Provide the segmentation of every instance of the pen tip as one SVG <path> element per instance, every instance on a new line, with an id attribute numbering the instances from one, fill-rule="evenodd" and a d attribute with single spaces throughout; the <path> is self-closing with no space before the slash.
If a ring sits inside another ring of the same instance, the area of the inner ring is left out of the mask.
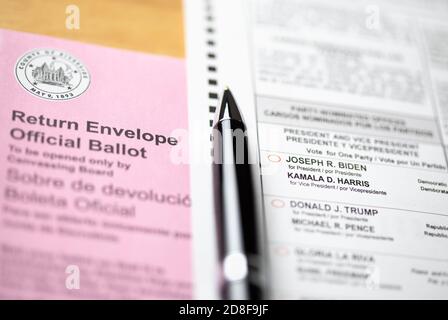
<path id="1" fill-rule="evenodd" d="M 225 119 L 231 119 L 243 122 L 241 114 L 239 110 L 236 102 L 233 95 L 228 87 L 226 87 L 224 91 L 218 116 L 217 121 L 219 121 Z"/>

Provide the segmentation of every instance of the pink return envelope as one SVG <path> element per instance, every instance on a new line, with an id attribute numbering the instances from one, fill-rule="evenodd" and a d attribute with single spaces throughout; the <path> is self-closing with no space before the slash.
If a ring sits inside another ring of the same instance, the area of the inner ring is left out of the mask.
<path id="1" fill-rule="evenodd" d="M 190 209 L 188 168 L 185 161 L 187 120 L 185 66 L 183 60 L 106 48 L 31 34 L 0 30 L 0 106 L 0 206 L 0 298 L 62 298 L 186 299 L 192 296 L 191 272 Z"/>

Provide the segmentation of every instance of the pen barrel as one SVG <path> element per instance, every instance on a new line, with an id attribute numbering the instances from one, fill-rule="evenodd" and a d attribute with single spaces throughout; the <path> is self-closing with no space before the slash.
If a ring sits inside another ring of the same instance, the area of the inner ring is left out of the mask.
<path id="1" fill-rule="evenodd" d="M 221 294 L 224 299 L 259 299 L 261 292 L 258 278 L 259 274 L 259 253 L 256 214 L 255 209 L 252 171 L 248 158 L 248 148 L 246 130 L 242 122 L 229 119 L 218 121 L 213 130 L 214 159 L 213 164 L 215 206 L 218 242 L 218 249 L 221 268 Z"/>

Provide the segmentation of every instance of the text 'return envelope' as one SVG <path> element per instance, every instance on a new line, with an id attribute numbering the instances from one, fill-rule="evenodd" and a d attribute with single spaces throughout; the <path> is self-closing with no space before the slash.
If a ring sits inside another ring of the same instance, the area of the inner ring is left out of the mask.
<path id="1" fill-rule="evenodd" d="M 0 224 L 0 298 L 107 298 L 182 299 L 191 297 L 190 215 L 189 182 L 185 145 L 187 118 L 184 61 L 177 59 L 130 52 L 0 29 L 0 68 L 2 72 L 0 84 L 1 107 L 0 112 L 0 187 L 1 191 Z"/>

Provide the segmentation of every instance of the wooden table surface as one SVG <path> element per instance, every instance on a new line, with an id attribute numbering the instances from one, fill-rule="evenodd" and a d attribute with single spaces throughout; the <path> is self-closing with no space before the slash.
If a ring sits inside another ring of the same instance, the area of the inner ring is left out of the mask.
<path id="1" fill-rule="evenodd" d="M 46 0 L 0 0 L 0 28 L 10 29 L 48 35 L 85 42 L 108 46 L 179 57 L 184 57 L 184 37 L 182 9 L 182 0 Z M 76 5 L 80 12 L 80 28 L 71 30 L 66 28 L 66 8 L 70 5 Z"/>

